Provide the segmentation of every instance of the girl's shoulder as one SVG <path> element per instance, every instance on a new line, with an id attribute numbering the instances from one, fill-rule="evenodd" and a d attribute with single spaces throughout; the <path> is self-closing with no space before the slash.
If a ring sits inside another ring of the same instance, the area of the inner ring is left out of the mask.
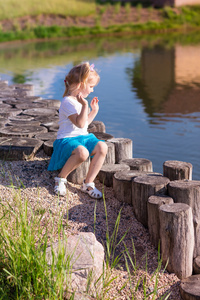
<path id="1" fill-rule="evenodd" d="M 61 104 L 65 106 L 67 105 L 71 105 L 76 106 L 76 104 L 78 101 L 73 97 L 69 96 L 65 96 L 62 101 Z"/>
<path id="2" fill-rule="evenodd" d="M 67 96 L 65 96 L 62 101 L 61 104 L 60 109 L 66 111 L 64 110 L 69 110 L 73 109 L 73 108 L 77 110 L 79 108 L 80 104 L 75 97 Z"/>
<path id="3" fill-rule="evenodd" d="M 74 105 L 78 102 L 76 98 L 71 96 L 65 96 L 62 101 L 64 103 L 69 103 L 74 104 Z"/>

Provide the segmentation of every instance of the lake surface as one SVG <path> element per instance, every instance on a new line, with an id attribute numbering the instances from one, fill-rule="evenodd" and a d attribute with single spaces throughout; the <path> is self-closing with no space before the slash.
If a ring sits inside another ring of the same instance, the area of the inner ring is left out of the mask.
<path id="1" fill-rule="evenodd" d="M 193 179 L 200 180 L 200 39 L 195 39 L 195 43 L 180 39 L 173 40 L 167 37 L 163 41 L 161 37 L 149 41 L 145 36 L 139 40 L 129 37 L 115 38 L 78 40 L 62 40 L 50 42 L 30 43 L 23 43 L 0 45 L 0 77 L 4 80 L 8 80 L 10 84 L 17 82 L 34 83 L 35 95 L 40 95 L 44 98 L 61 100 L 64 89 L 64 77 L 71 67 L 81 61 L 88 61 L 95 64 L 95 68 L 100 72 L 101 79 L 99 84 L 88 98 L 89 102 L 94 95 L 99 97 L 100 110 L 96 119 L 104 122 L 106 126 L 106 132 L 118 137 L 130 138 L 133 142 L 133 157 L 146 158 L 152 161 L 154 171 L 162 173 L 163 163 L 167 160 L 178 160 L 193 163 Z"/>

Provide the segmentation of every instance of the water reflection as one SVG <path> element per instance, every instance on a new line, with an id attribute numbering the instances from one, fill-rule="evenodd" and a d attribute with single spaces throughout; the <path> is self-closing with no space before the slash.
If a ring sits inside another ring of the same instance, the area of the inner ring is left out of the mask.
<path id="1" fill-rule="evenodd" d="M 172 48 L 168 49 L 157 44 L 154 48 L 143 48 L 141 54 L 139 61 L 135 64 L 133 68 L 128 68 L 127 71 L 132 82 L 133 90 L 137 92 L 137 97 L 141 99 L 146 111 L 150 117 L 158 117 L 158 114 L 162 114 L 162 120 L 167 120 L 166 117 L 176 117 L 179 113 L 179 117 L 190 118 L 197 118 L 191 114 L 200 112 L 200 46 L 186 46 L 176 45 Z"/>
<path id="2" fill-rule="evenodd" d="M 125 137 L 133 139 L 133 156 L 146 158 L 152 160 L 155 171 L 162 172 L 162 165 L 165 160 L 173 159 L 191 162 L 194 166 L 193 179 L 200 179 L 200 141 L 199 137 L 200 119 L 200 38 L 197 44 L 174 42 L 166 40 L 162 41 L 160 37 L 147 42 L 147 37 L 142 37 L 138 40 L 127 36 L 123 38 L 90 39 L 84 40 L 62 40 L 49 42 L 21 43 L 6 45 L 0 45 L 0 78 L 9 80 L 10 85 L 14 82 L 26 82 L 33 83 L 35 87 L 35 94 L 46 98 L 61 99 L 63 91 L 63 79 L 67 69 L 78 62 L 86 60 L 92 61 L 100 72 L 101 80 L 95 91 L 100 100 L 100 109 L 98 117 L 106 124 L 107 132 L 117 137 Z"/>

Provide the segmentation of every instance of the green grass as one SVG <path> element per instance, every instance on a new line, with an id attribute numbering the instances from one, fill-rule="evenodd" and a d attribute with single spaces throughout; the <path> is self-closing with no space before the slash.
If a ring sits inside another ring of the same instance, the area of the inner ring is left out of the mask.
<path id="1" fill-rule="evenodd" d="M 199 31 L 200 25 L 200 6 L 192 6 L 182 7 L 176 10 L 170 7 L 164 7 L 161 11 L 163 18 L 161 22 L 152 21 L 150 17 L 149 17 L 145 23 L 140 23 L 141 4 L 137 5 L 136 9 L 138 13 L 138 18 L 137 23 L 130 23 L 119 25 L 111 25 L 104 28 L 101 24 L 101 14 L 107 9 L 109 4 L 105 4 L 101 6 L 99 15 L 94 16 L 96 25 L 93 27 L 79 27 L 75 26 L 67 27 L 62 27 L 54 25 L 46 27 L 44 26 L 38 26 L 32 27 L 28 22 L 25 29 L 21 30 L 16 20 L 14 22 L 14 27 L 12 31 L 4 32 L 0 29 L 0 42 L 17 40 L 46 39 L 68 37 L 66 38 L 101 35 L 123 34 L 128 33 L 134 35 L 149 34 L 172 32 Z M 19 2 L 16 8 L 14 9 L 16 1 L 14 0 L 9 0 L 1 2 L 0 6 L 0 19 L 7 18 L 14 19 L 17 17 L 31 14 L 34 15 L 40 15 L 41 13 L 65 15 L 73 15 L 78 17 L 82 15 L 88 16 L 90 13 L 94 13 L 96 9 L 96 5 L 94 0 L 83 1 L 77 0 L 73 0 L 67 1 L 59 0 L 55 2 L 54 0 L 42 1 L 25 1 Z M 113 12 L 119 12 L 121 5 L 118 1 L 113 6 Z M 154 9 L 147 8 L 150 16 Z M 125 8 L 129 14 L 130 6 L 126 5 Z M 38 6 L 34 4 L 38 2 Z"/>
<path id="2" fill-rule="evenodd" d="M 78 27 L 74 26 L 70 27 L 62 27 L 54 25 L 48 27 L 42 26 L 37 26 L 33 28 L 29 27 L 23 30 L 20 30 L 18 24 L 16 23 L 14 30 L 8 32 L 4 32 L 0 29 L 0 42 L 10 41 L 17 40 L 23 40 L 46 39 L 66 37 L 69 38 L 73 37 L 96 36 L 94 35 L 104 36 L 114 34 L 123 34 L 128 33 L 133 35 L 150 34 L 170 32 L 180 32 L 189 30 L 190 31 L 194 30 L 199 31 L 200 23 L 200 6 L 196 7 L 182 7 L 181 12 L 177 14 L 171 7 L 166 7 L 162 10 L 163 14 L 163 22 L 158 22 L 149 20 L 145 23 L 130 23 L 119 25 L 111 25 L 107 27 L 100 26 L 100 15 L 96 20 L 96 26 L 92 27 Z M 116 4 L 116 8 L 118 9 L 118 4 Z"/>
<path id="3" fill-rule="evenodd" d="M 33 15 L 34 16 L 42 14 L 51 14 L 67 16 L 82 16 L 89 15 L 95 12 L 96 6 L 95 0 L 89 0 L 85 1 L 81 0 L 42 0 L 44 1 L 38 0 L 22 0 L 18 1 L 14 0 L 7 0 L 5 1 L 0 1 L 0 20 L 6 19 L 11 19 L 29 15 Z"/>
<path id="4" fill-rule="evenodd" d="M 121 25 L 111 25 L 105 28 L 97 24 L 96 26 L 92 27 L 74 27 L 76 26 L 65 28 L 67 27 L 60 27 L 55 25 L 47 27 L 43 26 L 38 26 L 34 28 L 24 30 L 20 30 L 4 32 L 0 31 L 0 42 L 12 41 L 19 40 L 31 40 L 40 39 L 65 38 L 81 37 L 92 36 L 102 36 L 111 35 L 118 34 L 116 35 L 128 33 L 132 35 L 151 34 L 171 32 L 180 32 L 184 29 L 184 32 L 188 27 L 188 30 L 199 30 L 198 20 L 195 24 L 190 24 L 184 23 L 184 28 L 182 23 L 172 23 L 168 21 L 160 23 L 153 21 L 149 21 L 143 24 L 142 23 L 134 24 L 130 23 Z"/>

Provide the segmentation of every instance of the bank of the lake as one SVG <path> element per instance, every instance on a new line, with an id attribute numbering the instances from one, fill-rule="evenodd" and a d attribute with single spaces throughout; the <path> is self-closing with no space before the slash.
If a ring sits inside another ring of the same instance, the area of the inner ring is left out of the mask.
<path id="1" fill-rule="evenodd" d="M 19 40 L 49 39 L 54 38 L 90 36 L 123 35 L 127 34 L 134 35 L 176 32 L 199 31 L 200 27 L 200 6 L 196 6 L 175 8 L 167 7 L 160 9 L 155 9 L 151 7 L 147 8 L 143 8 L 142 6 L 133 7 L 129 6 L 113 5 L 106 6 L 97 7 L 95 14 L 91 14 L 87 16 L 68 16 L 49 14 L 42 14 L 34 16 L 29 15 L 11 19 L 1 20 L 0 23 L 0 42 Z"/>

